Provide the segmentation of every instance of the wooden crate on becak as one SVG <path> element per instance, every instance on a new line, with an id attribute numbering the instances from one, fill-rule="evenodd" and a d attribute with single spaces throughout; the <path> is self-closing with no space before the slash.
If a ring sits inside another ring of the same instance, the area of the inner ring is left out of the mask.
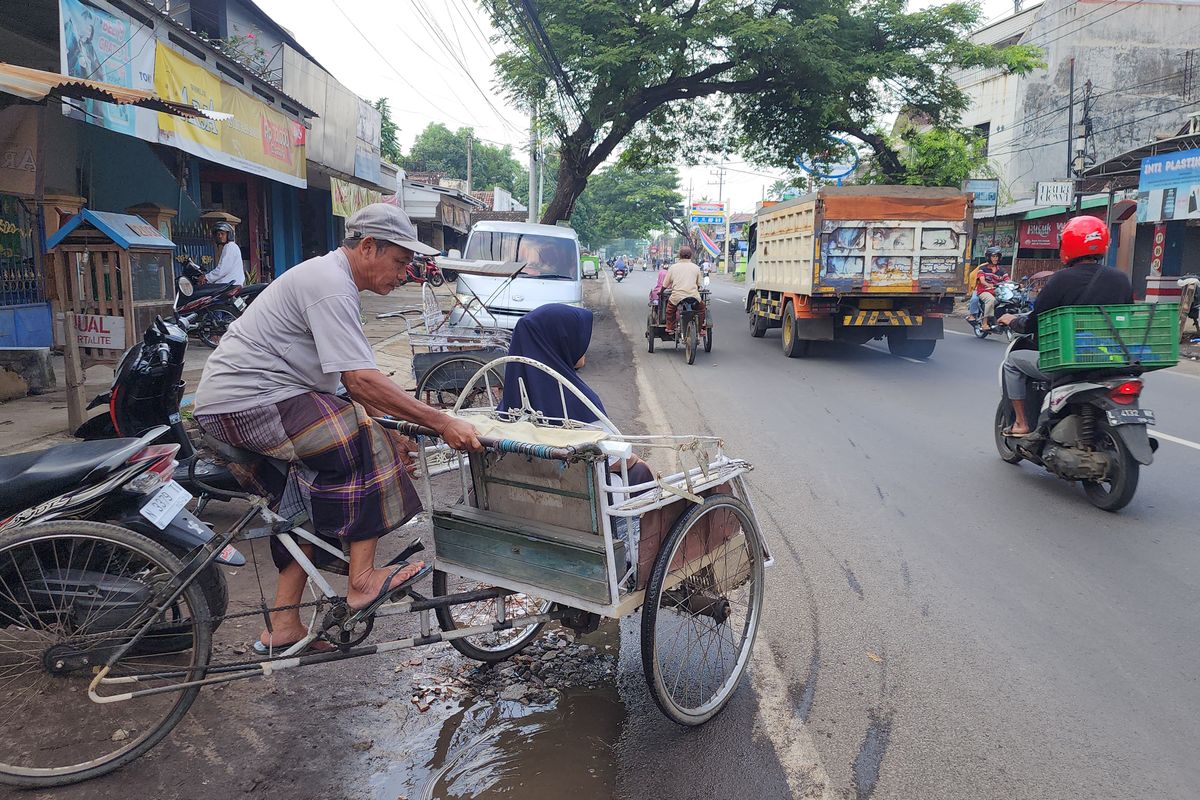
<path id="1" fill-rule="evenodd" d="M 671 530 L 680 517 L 692 507 L 686 503 L 674 503 L 663 508 L 647 512 L 641 516 L 638 550 L 637 590 L 645 590 L 656 559 Z M 672 570 L 678 569 L 686 562 L 713 551 L 742 532 L 741 522 L 736 514 L 728 509 L 718 509 L 707 514 L 700 522 L 697 528 L 670 566 Z M 732 485 L 725 483 L 702 492 L 701 496 L 732 493 Z"/>

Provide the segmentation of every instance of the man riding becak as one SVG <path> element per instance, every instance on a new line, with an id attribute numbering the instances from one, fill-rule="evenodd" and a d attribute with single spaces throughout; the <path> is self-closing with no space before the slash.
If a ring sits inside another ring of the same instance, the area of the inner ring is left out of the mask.
<path id="1" fill-rule="evenodd" d="M 1110 234 L 1104 222 L 1093 216 L 1080 216 L 1069 221 L 1060 234 L 1060 259 L 1065 266 L 1051 276 L 1038 296 L 1032 311 L 1023 315 L 1005 314 L 997 321 L 1019 333 L 1036 333 L 1038 316 L 1056 308 L 1067 306 L 1127 304 L 1133 302 L 1131 282 L 1125 273 L 1100 263 L 1110 245 Z M 1016 421 L 1004 435 L 1020 437 L 1033 433 L 1026 402 L 1028 380 L 1049 380 L 1049 376 L 1038 368 L 1038 350 L 1013 350 L 1002 365 L 1006 393 L 1013 406 Z"/>
<path id="2" fill-rule="evenodd" d="M 669 291 L 666 314 L 666 333 L 673 337 L 679 303 L 688 297 L 700 302 L 701 298 L 700 290 L 702 281 L 702 273 L 700 267 L 692 261 L 693 251 L 689 245 L 682 245 L 678 252 L 678 260 L 668 268 L 662 289 Z"/>
<path id="3" fill-rule="evenodd" d="M 411 519 L 422 508 L 406 469 L 407 443 L 370 419 L 385 414 L 434 429 L 452 448 L 477 452 L 483 449 L 472 426 L 418 401 L 379 371 L 361 323 L 360 290 L 386 295 L 403 282 L 414 253 L 433 255 L 438 251 L 417 241 L 416 227 L 398 206 L 376 203 L 359 210 L 346 223 L 346 239 L 339 249 L 295 266 L 273 281 L 239 319 L 232 323 L 206 365 L 196 393 L 195 418 L 202 430 L 231 445 L 290 463 L 286 478 L 267 464 L 231 465 L 240 482 L 253 492 L 276 499 L 281 515 L 290 518 L 306 511 L 317 534 L 346 542 L 349 553 L 348 605 L 359 610 L 398 595 L 429 570 L 422 562 L 377 569 L 374 564 L 377 539 Z M 276 608 L 300 603 L 307 575 L 277 538 L 272 538 L 272 555 L 280 572 L 275 599 Z M 271 629 L 263 631 L 255 650 L 282 648 L 302 639 L 307 632 L 297 607 L 271 613 Z M 350 401 L 336 396 L 339 382 L 349 391 Z M 306 554 L 311 560 L 314 548 L 304 544 Z"/>

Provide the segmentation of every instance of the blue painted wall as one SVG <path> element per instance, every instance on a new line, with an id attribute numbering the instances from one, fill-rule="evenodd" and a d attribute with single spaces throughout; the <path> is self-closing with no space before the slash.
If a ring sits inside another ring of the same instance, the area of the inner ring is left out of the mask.
<path id="1" fill-rule="evenodd" d="M 300 189 L 273 181 L 268 181 L 271 189 L 271 216 L 272 262 L 275 278 L 302 261 L 302 252 L 300 222 Z"/>

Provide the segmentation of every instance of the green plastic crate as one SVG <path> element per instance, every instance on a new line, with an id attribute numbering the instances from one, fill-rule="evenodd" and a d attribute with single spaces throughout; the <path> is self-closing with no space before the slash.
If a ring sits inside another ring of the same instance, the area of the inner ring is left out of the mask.
<path id="1" fill-rule="evenodd" d="M 1178 308 L 1169 304 L 1136 303 L 1127 305 L 1087 306 L 1069 306 L 1057 308 L 1038 317 L 1039 367 L 1044 371 L 1050 371 L 1118 368 L 1135 364 L 1148 370 L 1171 367 L 1179 362 Z"/>

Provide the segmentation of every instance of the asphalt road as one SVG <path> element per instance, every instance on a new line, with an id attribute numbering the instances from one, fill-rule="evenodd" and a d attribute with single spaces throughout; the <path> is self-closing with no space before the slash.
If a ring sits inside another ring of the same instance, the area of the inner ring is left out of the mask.
<path id="1" fill-rule="evenodd" d="M 721 717 L 701 730 L 681 731 L 656 715 L 637 680 L 633 630 L 624 630 L 622 694 L 630 711 L 619 747 L 621 797 L 696 798 L 811 796 L 897 798 L 1194 798 L 1200 778 L 1194 746 L 1200 739 L 1200 632 L 1200 531 L 1195 502 L 1200 446 L 1165 440 L 1132 505 L 1115 516 L 1092 508 L 1079 489 L 1030 466 L 1009 466 L 998 459 L 991 436 L 1001 342 L 975 340 L 960 323 L 927 362 L 893 358 L 881 341 L 867 346 L 817 345 L 808 359 L 785 359 L 776 330 L 752 340 L 742 310 L 743 286 L 720 279 L 714 284 L 715 348 L 691 366 L 670 346 L 644 349 L 645 300 L 655 274 L 636 272 L 613 290 L 618 316 L 637 356 L 649 426 L 665 417 L 673 429 L 723 435 L 730 453 L 754 461 L 751 483 L 776 564 L 767 577 L 766 609 L 752 678 Z M 1143 403 L 1157 412 L 1160 432 L 1185 442 L 1200 443 L 1200 377 L 1174 371 L 1149 374 Z"/>

